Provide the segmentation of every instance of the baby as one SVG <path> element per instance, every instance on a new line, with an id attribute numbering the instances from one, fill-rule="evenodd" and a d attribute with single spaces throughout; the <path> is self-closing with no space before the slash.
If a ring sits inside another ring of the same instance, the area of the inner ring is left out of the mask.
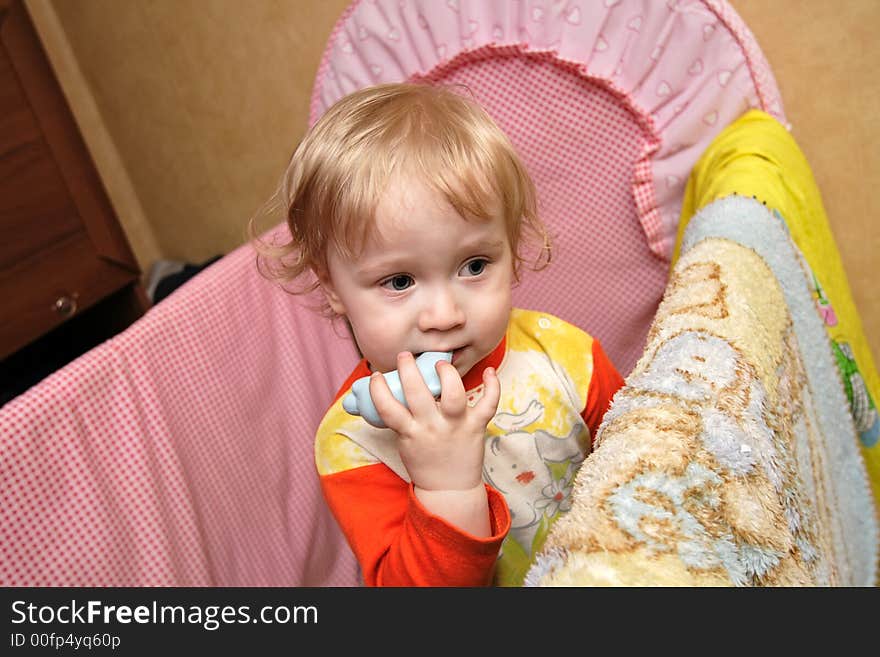
<path id="1" fill-rule="evenodd" d="M 569 509 L 572 481 L 622 379 L 596 341 L 579 329 L 549 314 L 512 308 L 511 290 L 522 267 L 527 236 L 538 236 L 541 249 L 532 263 L 537 270 L 550 259 L 546 232 L 537 215 L 534 185 L 509 140 L 479 104 L 451 89 L 419 84 L 386 84 L 357 91 L 334 104 L 299 144 L 286 173 L 282 190 L 291 240 L 283 247 L 281 277 L 291 281 L 312 273 L 332 316 L 346 319 L 362 357 L 317 429 L 314 452 L 323 493 L 358 560 L 366 585 L 437 586 L 519 585 L 555 518 Z M 370 399 L 382 422 L 376 426 L 344 410 L 342 401 L 356 380 L 368 375 Z M 451 352 L 451 358 L 435 362 L 440 384 L 439 399 L 430 392 L 414 360 L 424 352 Z M 396 370 L 405 401 L 396 399 L 382 374 Z"/>

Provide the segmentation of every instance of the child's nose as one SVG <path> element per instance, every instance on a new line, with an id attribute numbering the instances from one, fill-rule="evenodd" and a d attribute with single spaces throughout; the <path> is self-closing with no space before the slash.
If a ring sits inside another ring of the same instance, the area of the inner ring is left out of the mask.
<path id="1" fill-rule="evenodd" d="M 426 303 L 419 316 L 419 329 L 423 331 L 435 330 L 440 331 L 448 331 L 465 323 L 465 315 L 451 290 L 444 288 L 436 290 L 434 294 L 429 296 Z"/>

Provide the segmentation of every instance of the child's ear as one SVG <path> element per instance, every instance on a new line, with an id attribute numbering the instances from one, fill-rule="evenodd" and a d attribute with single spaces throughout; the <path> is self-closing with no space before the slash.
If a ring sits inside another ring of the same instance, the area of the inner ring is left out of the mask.
<path id="1" fill-rule="evenodd" d="M 328 271 L 324 268 L 316 268 L 315 273 L 325 297 L 332 311 L 337 315 L 345 316 L 345 308 L 336 290 Z"/>

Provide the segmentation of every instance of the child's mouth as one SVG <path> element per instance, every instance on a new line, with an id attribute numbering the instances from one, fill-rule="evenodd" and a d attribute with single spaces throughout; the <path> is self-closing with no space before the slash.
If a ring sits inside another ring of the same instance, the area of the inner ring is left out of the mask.
<path id="1" fill-rule="evenodd" d="M 455 364 L 457 360 L 459 360 L 466 348 L 467 347 L 460 347 L 452 350 L 452 364 Z M 418 358 L 428 352 L 412 352 L 414 358 Z"/>

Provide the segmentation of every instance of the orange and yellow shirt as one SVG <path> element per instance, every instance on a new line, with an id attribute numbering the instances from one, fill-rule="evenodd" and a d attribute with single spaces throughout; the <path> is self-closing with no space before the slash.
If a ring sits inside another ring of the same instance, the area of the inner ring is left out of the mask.
<path id="1" fill-rule="evenodd" d="M 361 361 L 343 385 L 317 430 L 315 446 L 316 463 L 324 495 L 358 560 L 366 585 L 401 586 L 442 586 L 519 585 L 554 521 L 570 508 L 573 478 L 590 451 L 596 432 L 615 392 L 624 382 L 596 340 L 577 327 L 546 313 L 513 309 L 504 340 L 463 377 L 469 404 L 474 404 L 483 396 L 482 371 L 494 366 L 502 386 L 498 411 L 486 430 L 483 478 L 487 488 L 492 535 L 487 538 L 476 538 L 428 512 L 416 498 L 407 472 L 400 459 L 394 430 L 377 428 L 343 410 L 341 399 L 356 379 L 370 374 L 367 361 Z"/>

